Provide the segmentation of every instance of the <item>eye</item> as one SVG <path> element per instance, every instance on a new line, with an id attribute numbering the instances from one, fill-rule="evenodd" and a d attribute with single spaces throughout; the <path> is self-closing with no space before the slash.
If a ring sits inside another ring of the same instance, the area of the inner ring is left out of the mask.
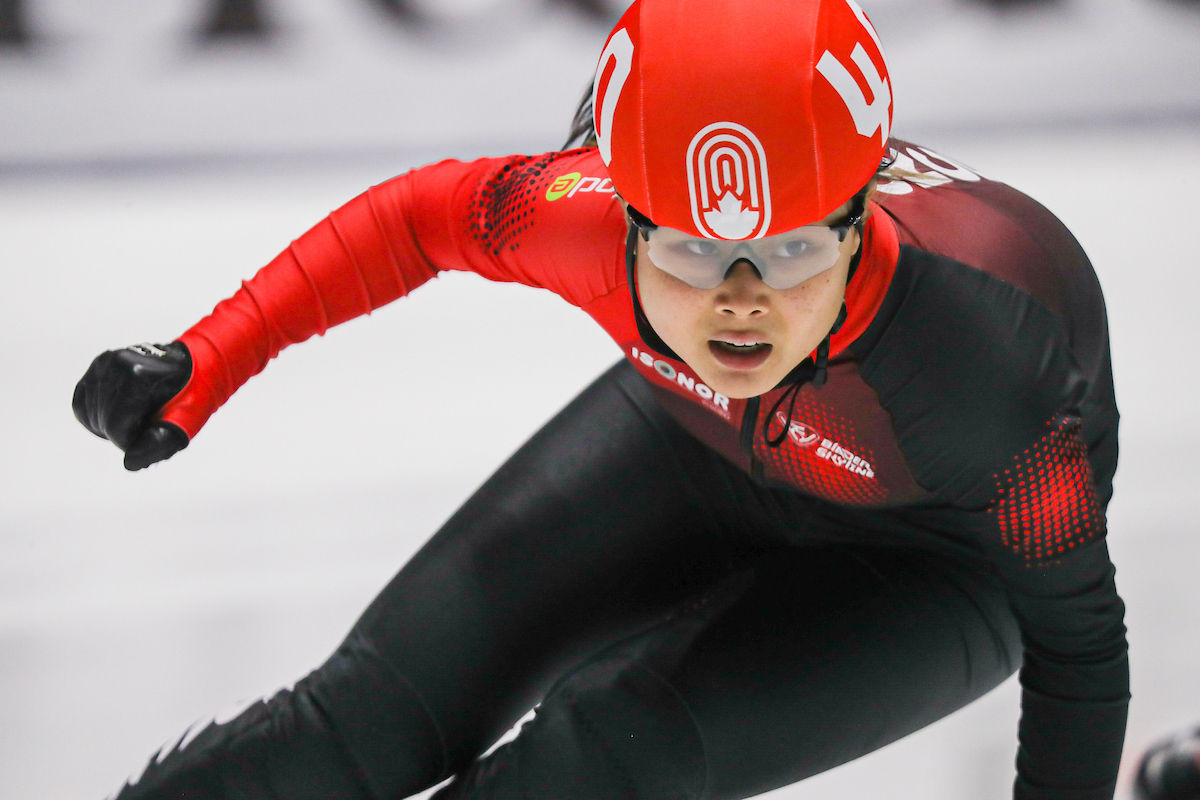
<path id="1" fill-rule="evenodd" d="M 795 258 L 803 255 L 812 248 L 812 244 L 804 239 L 794 239 L 781 243 L 777 248 L 776 255 L 789 258 Z"/>
<path id="2" fill-rule="evenodd" d="M 713 242 L 702 240 L 692 240 L 685 243 L 684 245 L 691 254 L 702 256 L 711 256 L 717 253 L 717 245 Z"/>

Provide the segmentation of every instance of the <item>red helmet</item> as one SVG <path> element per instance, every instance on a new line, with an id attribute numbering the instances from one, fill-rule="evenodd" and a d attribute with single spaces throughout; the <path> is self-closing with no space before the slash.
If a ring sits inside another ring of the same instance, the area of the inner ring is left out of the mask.
<path id="1" fill-rule="evenodd" d="M 855 0 L 635 0 L 610 35 L 599 61 L 594 88 L 595 126 L 601 154 L 619 195 L 655 224 L 713 238 L 738 240 L 772 235 L 821 220 L 857 193 L 880 167 L 891 125 L 891 89 L 882 47 L 874 28 Z"/>

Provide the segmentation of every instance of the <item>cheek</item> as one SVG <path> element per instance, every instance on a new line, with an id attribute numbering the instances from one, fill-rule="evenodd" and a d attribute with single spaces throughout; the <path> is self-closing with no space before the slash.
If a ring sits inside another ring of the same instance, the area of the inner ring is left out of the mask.
<path id="1" fill-rule="evenodd" d="M 638 293 L 644 311 L 653 328 L 667 344 L 678 350 L 676 344 L 683 344 L 698 327 L 698 313 L 703 294 L 651 266 L 638 263 Z"/>
<path id="2" fill-rule="evenodd" d="M 792 327 L 797 329 L 816 328 L 828 329 L 840 309 L 845 281 L 845 270 L 835 267 L 815 277 L 804 284 L 782 293 L 781 307 L 785 309 Z"/>

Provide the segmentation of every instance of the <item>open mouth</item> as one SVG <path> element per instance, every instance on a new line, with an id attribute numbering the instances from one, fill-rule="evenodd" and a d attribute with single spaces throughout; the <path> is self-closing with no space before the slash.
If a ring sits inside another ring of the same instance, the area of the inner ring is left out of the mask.
<path id="1" fill-rule="evenodd" d="M 709 345 L 710 351 L 718 362 L 727 368 L 739 370 L 750 370 L 756 368 L 766 361 L 772 349 L 772 344 L 757 342 L 750 342 L 742 344 L 736 344 L 724 341 L 710 340 Z"/>

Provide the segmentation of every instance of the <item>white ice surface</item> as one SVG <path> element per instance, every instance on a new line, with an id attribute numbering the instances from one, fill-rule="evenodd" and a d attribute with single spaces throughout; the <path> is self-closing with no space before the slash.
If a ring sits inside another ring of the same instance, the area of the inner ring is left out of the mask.
<path id="1" fill-rule="evenodd" d="M 0 799 L 99 800 L 195 719 L 295 680 L 324 659 L 378 589 L 505 456 L 618 355 L 615 347 L 587 317 L 547 293 L 456 275 L 443 276 L 409 298 L 284 354 L 219 412 L 191 446 L 169 462 L 135 475 L 122 471 L 116 449 L 79 428 L 68 408 L 73 385 L 97 351 L 134 342 L 170 340 L 331 208 L 410 164 L 367 161 L 226 172 L 10 176 L 0 183 L 0 377 Z M 1110 307 L 1123 450 L 1109 536 L 1129 612 L 1135 694 L 1128 737 L 1130 757 L 1164 729 L 1200 719 L 1197 566 L 1200 562 L 1200 519 L 1194 506 L 1200 426 L 1195 412 L 1200 266 L 1193 243 L 1200 202 L 1187 177 L 1200 159 L 1200 135 L 1192 129 L 927 142 L 1039 198 L 1068 223 L 1095 261 Z M 778 793 L 789 800 L 824 797 L 1000 800 L 1007 795 L 1015 744 L 1016 688 L 1012 681 L 971 707 L 883 751 Z"/>

